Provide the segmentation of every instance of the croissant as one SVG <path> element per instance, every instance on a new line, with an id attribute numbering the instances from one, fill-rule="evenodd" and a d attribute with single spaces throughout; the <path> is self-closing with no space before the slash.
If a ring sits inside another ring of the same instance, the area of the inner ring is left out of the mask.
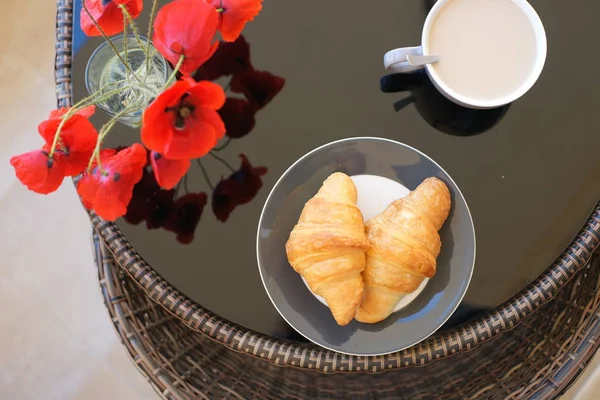
<path id="1" fill-rule="evenodd" d="M 286 250 L 289 263 L 306 281 L 312 292 L 324 298 L 338 324 L 342 326 L 346 325 L 354 318 L 356 309 L 362 298 L 364 286 L 361 274 L 366 265 L 365 252 L 368 246 L 364 230 L 364 223 L 362 214 L 356 205 L 357 191 L 353 181 L 345 174 L 337 172 L 329 176 L 324 182 L 318 193 L 305 204 L 298 223 L 292 231 L 286 245 Z"/>
<path id="2" fill-rule="evenodd" d="M 398 302 L 403 296 L 416 290 L 425 278 L 432 278 L 436 272 L 436 259 L 441 249 L 441 241 L 438 232 L 449 215 L 451 203 L 449 190 L 443 182 L 436 178 L 428 178 L 406 197 L 393 202 L 380 214 L 366 223 L 365 228 L 370 247 L 366 254 L 367 265 L 362 275 L 365 283 L 364 296 L 357 310 L 355 318 L 362 323 L 375 323 L 386 319 L 394 310 Z"/>

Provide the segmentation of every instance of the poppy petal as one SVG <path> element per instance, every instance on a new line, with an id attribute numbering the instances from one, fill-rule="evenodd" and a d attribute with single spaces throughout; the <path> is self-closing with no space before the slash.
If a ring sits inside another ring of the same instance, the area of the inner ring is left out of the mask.
<path id="1" fill-rule="evenodd" d="M 177 105 L 180 101 L 181 97 L 195 84 L 195 82 L 185 79 L 176 82 L 173 86 L 162 92 L 145 110 L 143 116 L 143 122 L 141 132 L 141 140 L 148 149 L 164 154 L 165 144 L 171 140 L 173 132 L 172 132 L 175 121 L 175 117 L 174 113 L 164 111 Z"/>
<path id="2" fill-rule="evenodd" d="M 65 176 L 69 176 L 73 177 L 78 175 L 84 172 L 88 165 L 93 152 L 92 150 L 88 152 L 72 152 L 67 155 L 62 155 L 58 158 L 58 162 L 64 165 L 64 172 Z"/>
<path id="3" fill-rule="evenodd" d="M 60 135 L 62 143 L 71 151 L 87 151 L 95 148 L 98 137 L 97 131 L 88 119 L 77 114 L 69 118 L 64 124 L 61 130 Z M 61 121 L 60 119 L 50 119 L 41 123 L 38 127 L 38 131 L 47 144 L 52 145 Z"/>
<path id="4" fill-rule="evenodd" d="M 95 112 L 95 105 L 91 105 L 80 109 L 77 113 L 77 114 L 89 119 Z M 49 114 L 49 119 L 56 119 L 60 118 L 65 115 L 66 115 L 70 108 L 61 107 L 60 109 L 51 111 L 50 116 Z"/>
<path id="5" fill-rule="evenodd" d="M 181 179 L 188 171 L 191 165 L 190 160 L 171 160 L 164 157 L 158 153 L 152 151 L 151 158 L 151 162 L 156 180 L 161 187 L 168 190 L 174 188 Z"/>
<path id="6" fill-rule="evenodd" d="M 215 110 L 219 109 L 224 105 L 226 98 L 225 92 L 221 86 L 212 82 L 202 81 L 197 83 L 191 88 L 188 91 L 190 97 L 190 101 L 195 105 Z"/>
<path id="7" fill-rule="evenodd" d="M 173 134 L 173 126 L 175 122 L 175 116 L 171 113 L 165 113 L 164 110 L 154 109 L 150 110 L 150 106 L 144 113 L 142 130 L 141 131 L 141 138 L 144 145 L 149 149 L 160 153 L 164 153 L 166 144 L 172 140 Z"/>
<path id="8" fill-rule="evenodd" d="M 182 54 L 185 58 L 179 70 L 187 76 L 197 69 L 215 53 L 219 42 L 213 41 L 219 22 L 219 15 L 213 7 L 203 1 L 197 0 L 176 0 L 163 6 L 157 14 L 154 25 L 153 43 L 159 52 L 172 64 L 176 66 Z"/>
<path id="9" fill-rule="evenodd" d="M 226 130 L 225 124 L 224 123 L 218 112 L 210 109 L 200 109 L 195 115 L 205 122 L 211 125 L 214 129 L 215 137 L 217 141 L 224 137 Z"/>
<path id="10" fill-rule="evenodd" d="M 143 146 L 137 143 L 111 156 L 105 157 L 101 156 L 102 168 L 94 168 L 89 174 L 85 174 L 78 183 L 77 190 L 83 201 L 88 203 L 100 218 L 113 221 L 126 214 L 128 205 L 132 199 L 134 186 L 141 180 L 147 157 L 147 153 Z"/>
<path id="11" fill-rule="evenodd" d="M 102 29 L 105 34 L 109 36 L 115 35 L 123 32 L 124 27 L 123 14 L 118 5 L 125 5 L 128 12 L 133 19 L 137 18 L 140 14 L 143 8 L 143 0 L 85 0 L 85 4 L 91 15 L 96 22 Z M 82 7 L 80 15 L 81 28 L 87 36 L 101 36 L 102 34 L 96 26 L 87 11 Z"/>
<path id="12" fill-rule="evenodd" d="M 191 159 L 203 156 L 209 152 L 225 134 L 225 126 L 215 109 L 222 106 L 225 100 L 225 96 L 223 90 L 220 86 L 210 82 L 201 82 L 197 83 L 190 79 L 184 79 L 165 91 L 148 107 L 144 113 L 141 135 L 142 141 L 147 148 L 163 155 L 167 158 L 173 160 Z M 180 113 L 184 111 L 188 112 L 184 116 Z"/>
<path id="13" fill-rule="evenodd" d="M 202 157 L 208 153 L 211 149 L 215 147 L 218 141 L 214 127 L 208 122 L 191 118 L 185 129 L 180 133 L 174 134 L 171 140 L 165 147 L 164 155 L 171 159 L 192 159 Z"/>
<path id="14" fill-rule="evenodd" d="M 65 177 L 64 168 L 60 163 L 50 163 L 47 151 L 39 150 L 29 152 L 10 158 L 10 163 L 15 170 L 17 178 L 30 190 L 40 194 L 48 194 L 57 190 L 61 184 Z"/>
<path id="15" fill-rule="evenodd" d="M 95 105 L 90 105 L 90 106 L 83 108 L 76 113 L 88 119 L 95 113 Z"/>
<path id="16" fill-rule="evenodd" d="M 246 23 L 253 20 L 258 15 L 262 8 L 262 0 L 209 0 L 212 5 L 218 9 L 221 9 L 221 16 L 219 28 L 224 41 L 229 42 L 235 41 L 240 35 Z"/>

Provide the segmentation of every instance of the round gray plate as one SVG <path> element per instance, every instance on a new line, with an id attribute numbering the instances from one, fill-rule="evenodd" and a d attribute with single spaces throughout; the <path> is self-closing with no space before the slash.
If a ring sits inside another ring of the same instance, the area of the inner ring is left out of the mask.
<path id="1" fill-rule="evenodd" d="M 430 336 L 450 317 L 461 301 L 468 287 L 474 267 L 476 245 L 473 221 L 464 197 L 450 176 L 434 161 L 419 151 L 401 143 L 381 138 L 351 138 L 327 144 L 308 153 L 291 166 L 276 183 L 266 202 L 259 223 L 257 237 L 257 255 L 260 274 L 267 293 L 278 312 L 297 331 L 311 341 L 327 349 L 352 355 L 371 356 L 391 353 L 411 346 Z M 362 324 L 355 321 L 344 327 L 337 326 L 328 308 L 312 295 L 299 276 L 288 263 L 285 251 L 285 244 L 291 231 L 297 222 L 305 202 L 315 195 L 323 182 L 330 174 L 337 171 L 350 176 L 364 174 L 376 175 L 392 179 L 413 190 L 427 177 L 437 177 L 446 183 L 451 193 L 452 205 L 450 215 L 440 232 L 442 247 L 437 266 L 437 272 L 419 296 L 409 305 L 378 324 Z"/>

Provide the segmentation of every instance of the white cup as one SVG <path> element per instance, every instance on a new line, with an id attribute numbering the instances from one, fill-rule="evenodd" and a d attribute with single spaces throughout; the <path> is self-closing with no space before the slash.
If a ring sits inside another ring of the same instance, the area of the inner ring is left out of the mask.
<path id="1" fill-rule="evenodd" d="M 430 55 L 429 44 L 430 34 L 436 19 L 446 4 L 454 0 L 439 0 L 431 9 L 427 17 L 422 31 L 421 46 L 400 48 L 387 52 L 384 57 L 384 67 L 392 72 L 403 73 L 410 72 L 425 68 L 430 79 L 437 89 L 448 99 L 462 106 L 478 109 L 486 109 L 499 107 L 510 103 L 521 97 L 535 84 L 543 69 L 547 51 L 547 44 L 545 31 L 542 23 L 538 15 L 531 5 L 525 0 L 505 0 L 514 2 L 526 16 L 534 31 L 537 49 L 537 55 L 532 69 L 526 80 L 515 90 L 508 94 L 492 99 L 478 99 L 458 92 L 447 85 L 436 71 L 432 64 L 421 66 L 410 65 L 407 59 L 408 55 Z M 511 29 L 510 21 L 506 21 L 506 29 Z M 508 61 L 510 62 L 510 55 L 506 55 Z"/>

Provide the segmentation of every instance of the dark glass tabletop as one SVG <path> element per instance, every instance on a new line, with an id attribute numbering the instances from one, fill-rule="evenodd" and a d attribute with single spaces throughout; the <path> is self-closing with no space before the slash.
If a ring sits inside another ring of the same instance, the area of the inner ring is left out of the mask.
<path id="1" fill-rule="evenodd" d="M 434 91 L 424 75 L 387 76 L 382 63 L 383 53 L 393 48 L 419 44 L 421 28 L 432 1 L 337 2 L 280 0 L 265 2 L 262 14 L 243 31 L 250 53 L 245 54 L 245 41 L 229 48 L 232 62 L 247 66 L 248 59 L 261 74 L 254 74 L 245 93 L 263 106 L 254 116 L 241 101 L 231 100 L 223 115 L 233 138 L 223 141 L 215 154 L 196 162 L 176 192 L 158 191 L 151 176 L 146 176 L 136 189 L 129 214 L 116 223 L 142 257 L 168 282 L 204 307 L 248 328 L 282 337 L 297 337 L 280 317 L 266 295 L 256 265 L 256 228 L 263 205 L 278 177 L 301 155 L 329 141 L 356 136 L 375 136 L 393 139 L 417 148 L 436 160 L 456 181 L 471 208 L 477 237 L 477 256 L 474 275 L 464 301 L 446 327 L 459 323 L 506 301 L 548 268 L 581 228 L 600 196 L 600 133 L 600 85 L 594 69 L 600 62 L 595 40 L 600 36 L 600 3 L 586 0 L 558 1 L 531 1 L 545 25 L 549 52 L 544 71 L 532 90 L 507 108 L 483 111 L 466 110 L 448 102 Z M 85 37 L 74 19 L 73 93 L 75 102 L 87 95 L 84 79 L 87 60 L 103 39 Z M 244 158 L 256 170 L 241 198 L 227 190 Z M 139 140 L 139 131 L 118 124 L 106 141 L 107 146 L 125 146 Z M 228 96 L 244 99 L 225 76 L 216 81 L 228 88 Z M 109 119 L 101 110 L 92 118 L 97 127 Z M 137 21 L 145 32 L 148 9 Z M 175 215 L 176 223 L 164 229 L 164 219 Z M 210 70 L 197 78 L 211 76 Z"/>

